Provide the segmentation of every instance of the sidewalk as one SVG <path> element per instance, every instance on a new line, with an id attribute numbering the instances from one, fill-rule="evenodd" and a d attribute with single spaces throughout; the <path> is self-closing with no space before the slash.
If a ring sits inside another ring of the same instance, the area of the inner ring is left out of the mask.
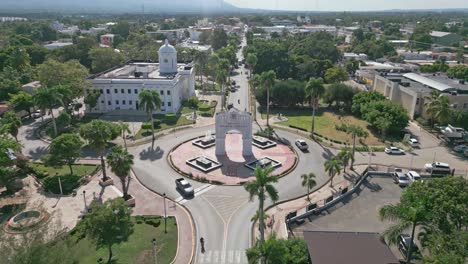
<path id="1" fill-rule="evenodd" d="M 319 186 L 318 189 L 312 192 L 309 197 L 310 203 L 306 196 L 307 189 L 304 187 L 304 196 L 295 199 L 280 203 L 266 210 L 265 213 L 269 216 L 265 223 L 265 237 L 268 237 L 273 232 L 275 232 L 278 238 L 288 239 L 288 231 L 285 223 L 285 219 L 288 214 L 296 211 L 298 216 L 304 214 L 308 205 L 316 203 L 318 208 L 325 205 L 325 200 L 331 196 L 335 197 L 339 196 L 339 191 L 345 188 L 351 189 L 354 184 L 355 180 L 365 169 L 367 165 L 354 166 L 354 171 L 348 170 L 344 173 L 339 174 L 333 178 L 333 186 L 330 186 L 330 182 L 328 180 L 323 186 Z M 254 234 L 257 238 L 259 234 L 258 226 L 258 222 L 255 223 Z"/>

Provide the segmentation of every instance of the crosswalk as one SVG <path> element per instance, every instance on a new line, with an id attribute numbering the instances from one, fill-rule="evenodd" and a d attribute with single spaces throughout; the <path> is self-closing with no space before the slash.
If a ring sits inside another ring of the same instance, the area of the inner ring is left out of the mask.
<path id="1" fill-rule="evenodd" d="M 235 264 L 240 263 L 244 264 L 249 263 L 245 254 L 245 250 L 224 250 L 226 251 L 218 250 L 209 250 L 204 253 L 198 253 L 197 263 L 200 264 Z"/>

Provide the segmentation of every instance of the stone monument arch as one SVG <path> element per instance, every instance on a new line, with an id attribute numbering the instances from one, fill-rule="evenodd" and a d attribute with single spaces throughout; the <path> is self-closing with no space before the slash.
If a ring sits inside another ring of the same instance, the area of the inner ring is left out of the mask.
<path id="1" fill-rule="evenodd" d="M 246 112 L 242 112 L 235 108 L 231 108 L 230 110 L 217 113 L 215 118 L 216 136 L 216 155 L 226 155 L 225 145 L 225 141 L 226 133 L 232 130 L 238 131 L 242 134 L 243 148 L 243 156 L 253 156 L 252 147 L 252 117 L 250 113 Z"/>

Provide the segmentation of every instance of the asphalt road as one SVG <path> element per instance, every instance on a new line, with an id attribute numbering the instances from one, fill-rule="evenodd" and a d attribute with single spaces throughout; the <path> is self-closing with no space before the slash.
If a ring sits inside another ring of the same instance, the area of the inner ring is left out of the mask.
<path id="1" fill-rule="evenodd" d="M 228 99 L 228 104 L 232 103 L 234 107 L 242 111 L 246 110 L 249 111 L 249 92 L 248 81 L 246 71 L 248 72 L 249 70 L 244 68 L 244 65 L 240 66 L 239 65 L 239 69 L 235 69 L 232 74 L 230 78 L 231 78 L 231 82 L 234 81 L 236 82 L 237 90 L 234 92 L 230 92 Z M 244 37 L 241 44 L 241 49 L 237 53 L 237 57 L 238 61 L 243 59 L 242 50 L 245 45 L 246 47 L 246 41 Z"/>

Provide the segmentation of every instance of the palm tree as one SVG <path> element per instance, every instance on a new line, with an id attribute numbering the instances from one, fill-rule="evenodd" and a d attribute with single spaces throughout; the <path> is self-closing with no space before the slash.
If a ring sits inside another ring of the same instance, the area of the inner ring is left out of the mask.
<path id="1" fill-rule="evenodd" d="M 427 104 L 427 113 L 431 115 L 432 120 L 435 120 L 442 124 L 447 124 L 450 119 L 452 110 L 450 104 L 449 99 L 447 95 L 440 95 L 434 100 Z"/>
<path id="2" fill-rule="evenodd" d="M 131 133 L 128 123 L 122 122 L 124 121 L 119 120 L 117 123 L 117 125 L 119 129 L 121 136 L 124 142 L 125 149 L 127 149 L 126 137 L 126 133 Z"/>
<path id="3" fill-rule="evenodd" d="M 122 186 L 123 194 L 123 198 L 126 199 L 128 198 L 128 191 L 130 180 L 129 174 L 132 166 L 134 164 L 133 160 L 134 156 L 121 146 L 114 146 L 110 151 L 106 158 L 110 167 L 112 172 L 120 179 Z"/>
<path id="4" fill-rule="evenodd" d="M 252 53 L 248 53 L 246 59 L 246 63 L 249 67 L 250 71 L 249 72 L 250 79 L 252 76 L 252 72 L 253 74 L 254 69 L 258 62 L 258 59 L 256 55 Z"/>
<path id="5" fill-rule="evenodd" d="M 350 161 L 354 161 L 354 159 L 352 151 L 347 147 L 343 148 L 341 150 L 338 154 L 338 159 L 342 162 L 343 166 L 344 174 L 346 171 L 346 167 L 348 166 L 349 162 Z"/>
<path id="6" fill-rule="evenodd" d="M 264 241 L 264 231 L 265 227 L 264 218 L 264 201 L 267 195 L 274 203 L 278 200 L 278 192 L 272 183 L 276 183 L 278 181 L 277 177 L 270 176 L 274 168 L 270 167 L 263 168 L 261 167 L 257 167 L 254 172 L 255 176 L 255 180 L 247 183 L 244 186 L 245 190 L 249 193 L 251 202 L 256 195 L 259 200 L 259 217 L 260 239 L 261 243 L 265 242 Z"/>
<path id="7" fill-rule="evenodd" d="M 270 90 L 273 86 L 275 82 L 276 76 L 275 72 L 273 70 L 269 70 L 271 71 L 263 72 L 261 75 L 260 79 L 260 83 L 262 87 L 266 88 L 267 92 L 267 100 L 266 104 L 267 110 L 267 126 L 269 126 L 270 103 Z"/>
<path id="8" fill-rule="evenodd" d="M 341 126 L 347 134 L 351 134 L 353 138 L 352 158 L 351 161 L 351 168 L 353 168 L 355 158 L 356 140 L 358 138 L 365 138 L 368 136 L 368 132 L 363 129 L 362 127 L 355 125 L 350 125 L 342 124 L 342 126 Z"/>
<path id="9" fill-rule="evenodd" d="M 155 134 L 154 127 L 153 112 L 157 110 L 161 109 L 162 102 L 158 92 L 156 91 L 143 90 L 143 91 L 139 93 L 139 97 L 140 105 L 145 110 L 149 117 L 151 122 L 152 134 L 152 146 L 154 146 L 155 137 L 154 132 Z"/>
<path id="10" fill-rule="evenodd" d="M 221 87 L 221 92 L 222 96 L 221 101 L 221 109 L 225 109 L 225 103 L 226 93 L 225 88 L 227 73 L 227 71 L 223 69 L 218 69 L 216 72 L 216 81 Z"/>
<path id="11" fill-rule="evenodd" d="M 326 161 L 325 164 L 325 171 L 328 172 L 329 175 L 331 180 L 330 181 L 330 186 L 333 186 L 333 178 L 338 174 L 341 172 L 341 168 L 342 162 L 334 156 L 331 159 Z"/>
<path id="12" fill-rule="evenodd" d="M 115 125 L 109 122 L 101 120 L 92 120 L 91 122 L 81 126 L 80 131 L 80 136 L 88 141 L 89 147 L 95 151 L 100 157 L 103 174 L 103 181 L 107 181 L 106 165 L 105 167 L 104 153 L 107 145 L 109 141 L 113 139 L 116 135 L 115 130 Z"/>
<path id="13" fill-rule="evenodd" d="M 382 221 L 391 221 L 395 223 L 383 232 L 383 236 L 388 240 L 390 244 L 396 244 L 399 236 L 406 230 L 411 227 L 411 238 L 407 252 L 406 257 L 406 263 L 409 263 L 412 258 L 413 250 L 413 241 L 415 237 L 415 230 L 417 226 L 424 226 L 427 221 L 427 211 L 422 207 L 417 208 L 406 205 L 401 202 L 395 205 L 386 205 L 379 210 L 379 216 Z"/>
<path id="14" fill-rule="evenodd" d="M 254 222 L 258 220 L 259 220 L 260 216 L 260 212 L 257 210 L 255 214 L 251 219 L 252 222 Z M 264 219 L 268 219 L 269 217 L 269 215 L 264 212 L 263 213 L 263 217 Z"/>
<path id="15" fill-rule="evenodd" d="M 14 112 L 9 111 L 5 113 L 4 113 L 3 117 L 1 120 L 1 130 L 5 129 L 4 130 L 14 137 L 17 142 L 18 142 L 18 136 L 20 126 L 21 128 L 22 123 L 21 119 L 19 117 L 18 118 Z"/>
<path id="16" fill-rule="evenodd" d="M 318 101 L 325 91 L 324 85 L 323 84 L 323 80 L 320 78 L 311 78 L 308 82 L 305 88 L 306 88 L 306 92 L 309 98 L 310 98 L 310 102 L 313 110 L 312 115 L 311 135 L 312 139 L 314 137 L 315 119 L 315 113 L 319 102 Z"/>
<path id="17" fill-rule="evenodd" d="M 301 183 L 303 187 L 307 187 L 307 191 L 309 203 L 310 201 L 310 190 L 316 185 L 316 181 L 315 180 L 316 176 L 314 173 L 311 173 L 307 174 L 303 174 L 301 175 L 302 181 L 302 183 Z"/>
<path id="18" fill-rule="evenodd" d="M 54 108 L 62 104 L 62 96 L 58 91 L 57 89 L 51 88 L 49 89 L 45 88 L 41 88 L 34 94 L 33 99 L 34 102 L 36 106 L 44 112 L 47 110 L 50 110 L 53 126 L 54 130 L 54 134 L 56 137 L 58 133 L 57 130 L 56 122 L 53 111 Z"/>

